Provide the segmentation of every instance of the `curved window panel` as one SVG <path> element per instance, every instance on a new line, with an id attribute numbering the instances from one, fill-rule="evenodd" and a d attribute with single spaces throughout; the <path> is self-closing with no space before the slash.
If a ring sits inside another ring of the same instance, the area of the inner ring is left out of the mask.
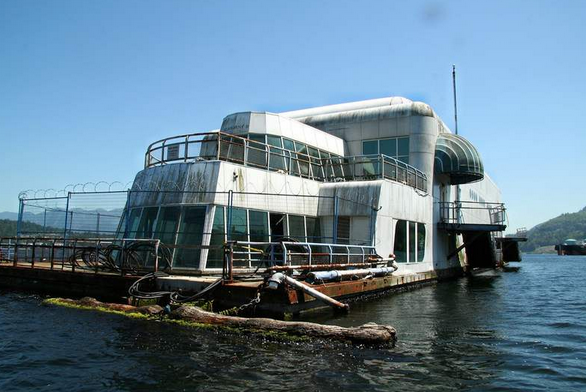
<path id="1" fill-rule="evenodd" d="M 201 243 L 203 235 L 203 228 L 205 220 L 206 210 L 206 206 L 193 206 L 184 208 L 179 229 L 177 240 L 177 248 L 175 253 L 173 266 L 177 268 L 195 268 L 199 267 L 199 261 L 201 249 Z"/>
<path id="2" fill-rule="evenodd" d="M 424 260 L 425 252 L 426 232 L 425 225 L 421 223 L 417 223 L 417 260 L 418 262 L 422 262 Z"/>
<path id="3" fill-rule="evenodd" d="M 180 214 L 180 207 L 176 206 L 170 207 L 161 207 L 158 218 L 154 237 L 160 240 L 164 244 L 170 245 L 174 245 L 175 241 L 176 233 L 178 227 Z"/>
<path id="4" fill-rule="evenodd" d="M 398 220 L 396 224 L 395 230 L 394 253 L 396 258 L 396 262 L 403 263 L 407 263 L 407 221 L 402 220 Z"/>
<path id="5" fill-rule="evenodd" d="M 248 141 L 247 158 L 247 163 L 254 166 L 265 168 L 267 167 L 267 153 L 265 144 L 251 141 Z"/>
<path id="6" fill-rule="evenodd" d="M 142 209 L 140 208 L 133 208 L 130 212 L 124 237 L 127 238 L 136 238 L 136 234 L 139 226 Z"/>
<path id="7" fill-rule="evenodd" d="M 152 238 L 154 226 L 158 211 L 158 207 L 149 207 L 143 209 L 143 213 L 142 213 L 139 225 L 137 229 L 135 238 L 140 239 L 148 239 Z"/>
<path id="8" fill-rule="evenodd" d="M 285 153 L 282 149 L 282 141 L 280 137 L 271 135 L 267 135 L 267 144 L 270 146 L 269 151 L 270 155 L 269 160 L 269 168 L 273 170 L 287 170 L 285 163 Z"/>
<path id="9" fill-rule="evenodd" d="M 240 163 L 244 163 L 244 140 L 237 137 L 233 137 L 229 135 L 221 135 L 220 152 L 220 158 L 229 161 Z"/>
<path id="10" fill-rule="evenodd" d="M 262 143 L 265 143 L 265 134 L 257 134 L 252 133 L 248 134 L 248 139 L 254 141 Z"/>
<path id="11" fill-rule="evenodd" d="M 223 265 L 223 247 L 225 240 L 224 208 L 224 207 L 217 206 L 215 209 L 214 219 L 210 241 L 210 247 L 208 254 L 206 268 L 221 268 Z"/>

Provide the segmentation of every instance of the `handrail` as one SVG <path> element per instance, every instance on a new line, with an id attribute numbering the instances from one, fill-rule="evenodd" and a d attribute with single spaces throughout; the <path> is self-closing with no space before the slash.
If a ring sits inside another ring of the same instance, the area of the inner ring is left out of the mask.
<path id="1" fill-rule="evenodd" d="M 9 262 L 15 267 L 22 267 L 65 270 L 72 272 L 117 273 L 123 275 L 154 271 L 172 266 L 168 253 L 159 239 L 100 238 L 74 238 L 30 237 L 0 237 L 0 262 Z"/>
<path id="2" fill-rule="evenodd" d="M 235 264 L 234 269 L 242 268 L 249 269 L 260 265 L 264 262 L 274 265 L 277 264 L 290 266 L 322 264 L 349 264 L 364 263 L 377 254 L 374 246 L 341 244 L 285 241 L 283 242 L 256 242 L 238 241 L 234 244 L 233 251 L 233 260 Z"/>
<path id="3" fill-rule="evenodd" d="M 239 136 L 217 131 L 213 132 L 188 134 L 166 138 L 150 144 L 145 155 L 145 168 L 164 165 L 174 162 L 221 160 L 288 174 L 324 182 L 352 181 L 382 179 L 386 179 L 405 184 L 426 193 L 428 189 L 427 177 L 424 173 L 412 166 L 387 155 L 369 155 L 316 157 L 309 154 L 285 149 Z"/>
<path id="4" fill-rule="evenodd" d="M 440 218 L 440 223 L 468 223 L 481 224 L 486 223 L 494 225 L 501 225 L 506 223 L 506 209 L 504 203 L 494 202 L 456 201 L 458 202 L 439 202 Z"/>

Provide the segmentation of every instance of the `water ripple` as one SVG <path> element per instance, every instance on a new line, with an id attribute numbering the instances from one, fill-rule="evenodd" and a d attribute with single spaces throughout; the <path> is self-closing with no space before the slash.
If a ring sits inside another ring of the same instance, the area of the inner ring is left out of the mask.
<path id="1" fill-rule="evenodd" d="M 329 313 L 312 316 L 315 321 L 352 327 L 371 321 L 395 326 L 399 332 L 399 342 L 392 349 L 373 349 L 322 343 L 308 344 L 291 344 L 267 341 L 246 335 L 227 334 L 68 309 L 39 306 L 42 298 L 13 292 L 0 292 L 0 391 L 142 391 L 192 391 L 223 390 L 227 391 L 290 390 L 328 391 L 337 390 L 385 391 L 389 390 L 422 391 L 503 391 L 586 390 L 586 287 L 580 280 L 584 258 L 548 256 L 528 256 L 518 271 L 480 279 L 462 279 L 353 305 L 350 314 L 333 316 Z"/>

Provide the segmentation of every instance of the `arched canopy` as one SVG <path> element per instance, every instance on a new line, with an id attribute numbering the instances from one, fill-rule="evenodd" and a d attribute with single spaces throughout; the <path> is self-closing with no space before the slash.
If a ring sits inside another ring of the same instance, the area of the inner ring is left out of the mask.
<path id="1" fill-rule="evenodd" d="M 446 174 L 450 179 L 450 184 L 455 185 L 468 183 L 478 181 L 484 179 L 484 170 L 482 161 L 478 152 L 471 143 L 461 136 L 449 133 L 441 133 L 437 139 L 435 153 L 435 169 L 436 173 Z"/>

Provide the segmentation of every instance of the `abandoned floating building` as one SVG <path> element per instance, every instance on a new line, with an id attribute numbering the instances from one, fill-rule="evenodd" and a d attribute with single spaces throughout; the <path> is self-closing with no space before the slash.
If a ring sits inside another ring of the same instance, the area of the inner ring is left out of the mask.
<path id="1" fill-rule="evenodd" d="M 258 283 L 250 284 L 251 274 L 265 272 L 264 280 L 282 272 L 286 277 L 337 299 L 402 285 L 428 281 L 478 268 L 494 268 L 500 261 L 495 239 L 506 228 L 506 216 L 499 189 L 486 173 L 479 152 L 468 140 L 451 132 L 429 105 L 399 97 L 392 97 L 279 113 L 243 112 L 226 115 L 219 130 L 170 137 L 151 144 L 146 151 L 144 169 L 137 174 L 129 191 L 112 241 L 155 241 L 167 250 L 164 256 L 146 257 L 145 266 L 166 267 L 170 276 L 158 278 L 159 289 L 197 291 L 213 280 L 214 275 L 225 277 L 225 290 L 218 297 L 234 305 L 248 300 L 258 289 Z M 314 295 L 297 293 L 299 288 L 290 287 L 289 294 L 280 297 L 262 296 L 269 306 L 285 305 L 298 309 L 315 306 Z M 281 276 L 272 283 L 287 285 Z M 248 280 L 238 282 L 238 276 L 247 276 Z"/>

